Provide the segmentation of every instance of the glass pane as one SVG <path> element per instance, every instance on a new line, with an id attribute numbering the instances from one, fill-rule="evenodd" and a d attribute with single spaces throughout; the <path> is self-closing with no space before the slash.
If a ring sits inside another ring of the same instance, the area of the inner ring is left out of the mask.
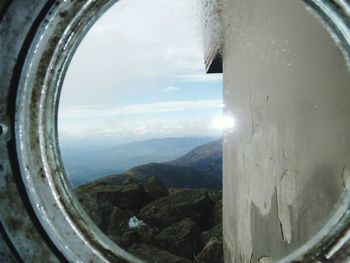
<path id="1" fill-rule="evenodd" d="M 69 67 L 62 90 L 59 112 L 59 137 L 62 156 L 71 183 L 80 202 L 97 226 L 118 245 L 149 262 L 190 262 L 196 256 L 200 260 L 222 262 L 222 127 L 233 125 L 233 122 L 222 117 L 222 74 L 205 74 L 204 56 L 196 2 L 185 0 L 178 1 L 162 0 L 143 1 L 139 0 L 123 0 L 114 5 L 91 29 L 79 47 Z"/>

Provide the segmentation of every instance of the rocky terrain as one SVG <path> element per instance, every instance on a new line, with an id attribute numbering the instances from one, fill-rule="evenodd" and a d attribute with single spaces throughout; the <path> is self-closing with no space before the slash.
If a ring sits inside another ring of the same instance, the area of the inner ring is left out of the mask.
<path id="1" fill-rule="evenodd" d="M 103 182 L 111 185 L 120 184 L 126 179 L 131 177 L 146 186 L 149 178 L 153 176 L 162 184 L 167 187 L 199 189 L 200 188 L 204 188 L 214 190 L 222 190 L 222 144 L 221 140 L 217 140 L 196 147 L 184 155 L 172 161 L 160 163 L 148 163 L 134 167 L 122 174 L 118 174 L 104 177 L 98 179 L 98 182 Z"/>
<path id="2" fill-rule="evenodd" d="M 102 231 L 116 243 L 131 253 L 147 262 L 162 263 L 188 263 L 193 262 L 216 263 L 223 262 L 222 235 L 222 195 L 220 191 L 201 189 L 186 189 L 175 187 L 164 187 L 155 176 L 148 176 L 147 182 L 142 183 L 134 176 L 124 177 L 124 182 L 98 181 L 81 186 L 76 189 L 76 195 L 87 213 Z"/>

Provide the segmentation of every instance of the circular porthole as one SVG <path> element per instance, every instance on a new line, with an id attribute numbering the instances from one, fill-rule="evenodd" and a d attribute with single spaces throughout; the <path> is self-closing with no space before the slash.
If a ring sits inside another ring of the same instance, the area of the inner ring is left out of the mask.
<path id="1" fill-rule="evenodd" d="M 9 73 L 1 86 L 0 111 L 0 193 L 2 197 L 0 203 L 1 237 L 0 241 L 1 257 L 11 260 L 26 260 L 23 255 L 37 255 L 48 257 L 48 261 L 91 262 L 142 262 L 113 243 L 96 227 L 83 210 L 73 194 L 61 159 L 57 135 L 57 119 L 58 103 L 62 82 L 71 59 L 81 40 L 93 24 L 115 1 L 95 1 L 59 1 L 42 6 L 40 10 L 34 8 L 35 3 L 23 5 L 19 0 L 11 4 L 7 1 L 0 5 L 0 12 L 5 18 L 0 20 L 0 32 L 3 37 L 7 27 L 15 33 L 8 35 L 9 40 L 0 45 L 0 50 L 8 51 L 9 57 L 3 51 L 0 56 L 12 66 L 0 69 L 4 76 Z M 349 211 L 348 207 L 349 197 L 346 193 L 340 202 L 334 216 L 325 227 L 304 246 L 281 261 L 283 262 L 346 262 L 349 258 Z M 347 60 L 350 55 L 349 4 L 345 1 L 332 1 L 310 0 L 305 2 L 313 12 L 319 16 L 333 35 Z M 19 43 L 10 44 L 23 24 L 16 12 L 16 8 L 30 16 L 32 12 L 36 14 L 23 34 Z M 33 231 L 33 235 L 46 246 L 30 245 L 30 234 L 24 230 Z M 11 202 L 27 207 L 9 211 Z M 208 57 L 209 62 L 217 61 L 221 56 Z M 259 258 L 260 262 L 270 262 L 268 258 Z M 221 47 L 213 45 L 215 53 Z M 344 175 L 346 180 L 348 172 L 344 167 Z M 282 152 L 283 157 L 287 159 L 287 153 Z M 22 193 L 20 198 L 16 195 L 18 191 Z M 269 95 L 264 101 L 270 101 Z M 223 58 L 225 65 L 225 52 Z M 56 250 L 54 254 L 50 252 Z"/>

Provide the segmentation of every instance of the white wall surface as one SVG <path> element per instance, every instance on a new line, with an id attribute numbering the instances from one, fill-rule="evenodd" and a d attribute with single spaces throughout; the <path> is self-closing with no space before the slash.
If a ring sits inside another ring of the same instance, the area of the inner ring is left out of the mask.
<path id="1" fill-rule="evenodd" d="M 227 133 L 224 146 L 224 222 L 225 262 L 274 262 L 297 248 L 319 231 L 329 217 L 341 194 L 345 190 L 350 169 L 350 79 L 348 70 L 341 52 L 319 20 L 308 11 L 302 1 L 278 0 L 226 0 L 224 7 L 224 20 L 225 36 L 223 56 L 224 62 L 224 93 L 225 113 L 233 116 L 236 120 L 235 130 Z"/>

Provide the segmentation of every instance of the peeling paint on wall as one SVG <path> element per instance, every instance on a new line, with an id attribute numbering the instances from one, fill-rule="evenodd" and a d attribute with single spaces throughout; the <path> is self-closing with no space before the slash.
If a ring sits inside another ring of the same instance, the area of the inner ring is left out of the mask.
<path id="1" fill-rule="evenodd" d="M 223 164 L 224 168 L 224 238 L 231 262 L 268 262 L 278 260 L 300 246 L 318 232 L 329 217 L 329 213 L 336 203 L 344 188 L 350 184 L 350 170 L 343 167 L 349 167 L 350 159 L 349 123 L 347 119 L 350 113 L 348 84 L 350 80 L 344 59 L 326 30 L 305 8 L 304 4 L 298 1 L 260 0 L 247 1 L 241 0 L 226 0 L 224 8 L 225 40 L 223 53 L 224 63 L 224 111 L 233 113 L 237 121 L 236 131 L 225 135 L 224 154 Z"/>

